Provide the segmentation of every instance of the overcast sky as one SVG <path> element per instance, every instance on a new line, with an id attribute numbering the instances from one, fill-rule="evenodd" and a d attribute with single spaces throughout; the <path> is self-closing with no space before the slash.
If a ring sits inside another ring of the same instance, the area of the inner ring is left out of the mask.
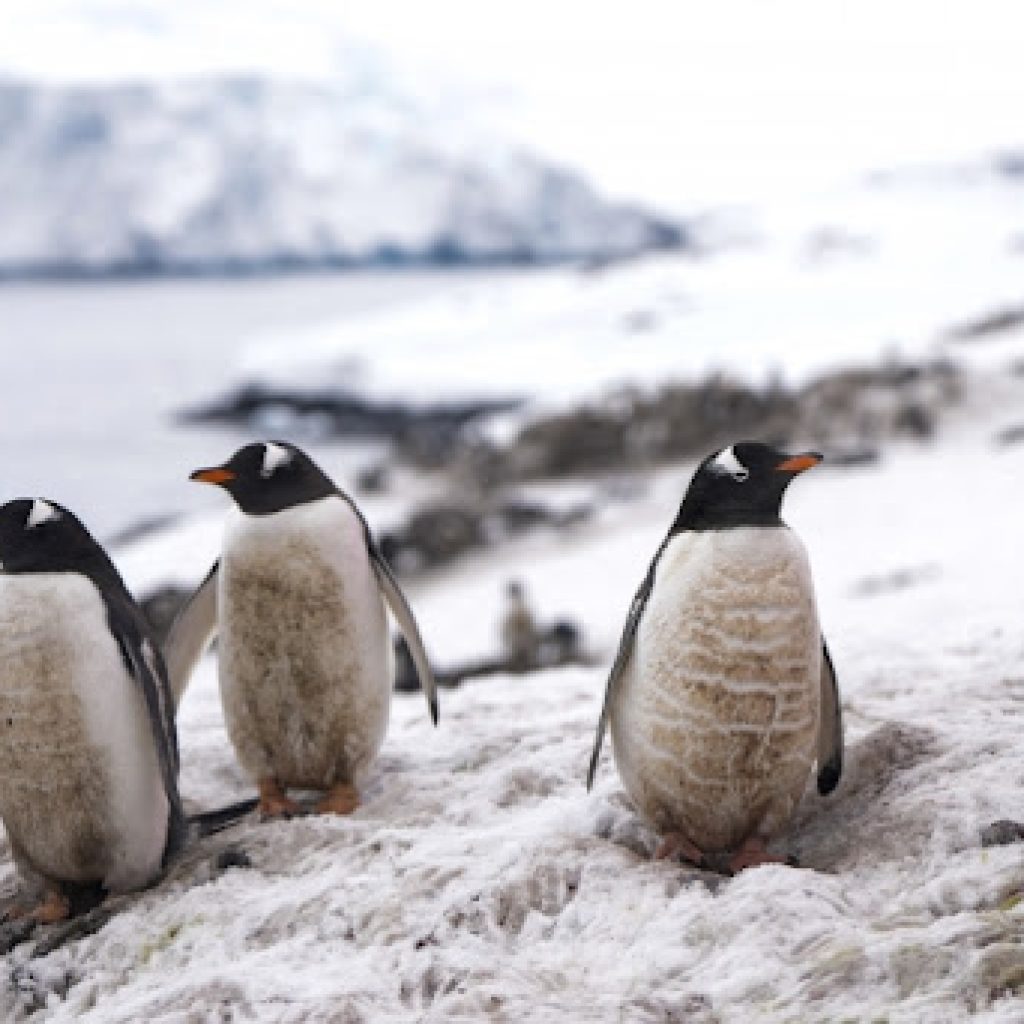
<path id="1" fill-rule="evenodd" d="M 713 202 L 801 190 L 891 163 L 977 155 L 993 148 L 1024 145 L 1024 4 L 1008 0 L 841 2 L 826 0 L 617 0 L 520 0 L 504 4 L 477 0 L 37 0 L 0 0 L 0 69 L 18 74 L 77 81 L 246 69 L 316 77 L 335 74 L 356 40 L 381 51 L 394 66 L 445 78 L 487 96 L 496 125 L 565 160 L 581 165 L 606 190 L 684 209 Z"/>

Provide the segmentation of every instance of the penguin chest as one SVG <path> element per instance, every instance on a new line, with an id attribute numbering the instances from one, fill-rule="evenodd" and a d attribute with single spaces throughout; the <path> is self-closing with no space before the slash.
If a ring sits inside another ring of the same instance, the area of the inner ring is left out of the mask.
<path id="1" fill-rule="evenodd" d="M 669 542 L 657 566 L 654 586 L 640 622 L 631 659 L 613 702 L 611 723 L 616 762 L 627 789 L 640 811 L 662 830 L 680 830 L 704 850 L 731 850 L 755 833 L 767 839 L 787 822 L 799 799 L 814 761 L 820 702 L 821 639 L 807 558 L 799 539 L 784 527 L 682 533 Z"/>
<path id="2" fill-rule="evenodd" d="M 126 670 L 117 643 L 108 629 L 105 605 L 91 582 L 83 576 L 68 574 L 0 575 L 0 798 L 0 812 L 20 867 L 52 881 L 98 882 L 115 891 L 146 885 L 158 874 L 166 841 L 168 805 L 142 694 Z"/>
<path id="3" fill-rule="evenodd" d="M 354 781 L 373 759 L 383 740 L 388 716 L 393 669 L 386 615 L 366 548 L 361 522 L 343 499 L 331 497 L 259 518 L 238 514 L 228 530 L 220 576 L 221 637 L 220 678 L 227 728 L 243 765 L 255 778 L 272 777 L 287 785 L 322 789 L 341 781 Z"/>

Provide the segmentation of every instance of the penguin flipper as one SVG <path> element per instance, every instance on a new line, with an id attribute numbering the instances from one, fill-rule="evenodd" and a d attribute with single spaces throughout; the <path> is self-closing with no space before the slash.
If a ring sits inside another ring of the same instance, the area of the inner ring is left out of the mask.
<path id="1" fill-rule="evenodd" d="M 826 795 L 835 789 L 841 777 L 843 764 L 843 729 L 839 690 L 834 668 L 826 643 L 822 639 L 822 663 L 820 683 L 820 698 L 821 702 L 820 721 L 817 749 L 817 787 L 820 794 Z"/>
<path id="2" fill-rule="evenodd" d="M 126 670 L 141 692 L 148 716 L 159 768 L 170 809 L 170 818 L 165 860 L 179 850 L 185 839 L 184 818 L 177 782 L 180 762 L 173 699 L 162 653 L 151 636 L 142 614 L 126 594 L 122 600 L 106 599 L 108 624 L 120 650 Z"/>
<path id="3" fill-rule="evenodd" d="M 164 644 L 164 656 L 175 709 L 178 707 L 197 664 L 209 646 L 217 632 L 217 598 L 219 567 L 219 559 L 214 564 L 204 580 L 189 599 L 174 620 Z"/>
<path id="4" fill-rule="evenodd" d="M 429 713 L 436 727 L 439 718 L 436 682 L 427 657 L 421 635 L 410 607 L 385 560 L 375 545 L 370 544 L 368 548 L 372 565 L 383 595 L 405 638 L 427 701 Z"/>
<path id="5" fill-rule="evenodd" d="M 668 541 L 668 537 L 658 550 L 646 575 L 632 601 L 616 655 L 607 680 L 604 698 L 587 775 L 586 784 L 588 792 L 592 787 L 607 725 L 611 701 L 620 679 L 627 666 L 632 655 L 633 647 L 641 616 L 653 589 L 657 563 Z"/>

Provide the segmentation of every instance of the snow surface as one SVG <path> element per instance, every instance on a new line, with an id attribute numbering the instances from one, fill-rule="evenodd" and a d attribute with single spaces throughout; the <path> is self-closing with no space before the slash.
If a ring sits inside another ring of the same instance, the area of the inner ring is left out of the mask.
<path id="1" fill-rule="evenodd" d="M 578 176 L 497 139 L 404 94 L 375 62 L 359 51 L 344 74 L 324 84 L 241 75 L 174 82 L 65 86 L 0 82 L 0 270 L 215 268 L 279 261 L 450 262 L 496 259 L 532 261 L 595 255 L 627 255 L 662 244 L 676 229 L 634 208 L 605 202 Z"/>
<path id="2" fill-rule="evenodd" d="M 61 1021 L 266 1022 L 501 1021 L 963 1021 L 1018 1022 L 1024 1018 L 1024 845 L 980 849 L 978 829 L 998 817 L 1022 817 L 1024 684 L 1020 581 L 1024 571 L 1019 509 L 1024 498 L 1024 445 L 996 448 L 991 435 L 1021 417 L 1024 382 L 999 372 L 1024 346 L 1021 335 L 977 348 L 977 379 L 961 412 L 934 446 L 893 445 L 879 466 L 809 472 L 790 488 L 786 517 L 809 547 L 824 625 L 840 678 L 847 729 L 847 769 L 837 793 L 823 800 L 810 789 L 780 848 L 798 854 L 804 868 L 754 868 L 731 880 L 648 859 L 655 839 L 629 807 L 607 754 L 589 796 L 582 783 L 606 675 L 630 598 L 682 494 L 692 465 L 660 473 L 637 504 L 611 505 L 572 538 L 536 535 L 408 589 L 429 649 L 439 664 L 492 647 L 503 580 L 518 574 L 542 617 L 568 612 L 582 621 L 604 664 L 486 680 L 441 694 L 441 727 L 430 727 L 421 696 L 396 697 L 390 734 L 355 815 L 239 827 L 193 848 L 160 886 L 131 900 L 100 932 L 29 962 L 27 945 L 10 954 L 0 1000 L 3 1019 Z M 227 744 L 211 658 L 205 660 L 181 708 L 182 791 L 192 807 L 210 806 L 251 792 Z M 251 857 L 252 868 L 211 869 L 216 853 L 235 843 Z M 165 574 L 173 571 L 172 550 L 189 559 L 195 534 L 166 534 Z M 152 558 L 121 561 L 133 585 L 158 570 Z M 5 890 L 15 884 L 8 856 L 3 856 Z"/>

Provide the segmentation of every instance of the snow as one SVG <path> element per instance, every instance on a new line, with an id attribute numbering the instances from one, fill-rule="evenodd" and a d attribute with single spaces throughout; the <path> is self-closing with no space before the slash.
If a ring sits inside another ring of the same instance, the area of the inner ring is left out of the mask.
<path id="1" fill-rule="evenodd" d="M 597 255 L 625 256 L 660 244 L 674 228 L 633 208 L 605 202 L 579 177 L 405 94 L 373 60 L 360 52 L 343 74 L 323 83 L 245 75 L 147 83 L 65 86 L 0 81 L 0 218 L 6 227 L 0 240 L 0 270 L 219 269 L 306 261 L 367 263 L 541 260 Z"/>
<path id="2" fill-rule="evenodd" d="M 1020 600 L 1024 541 L 1017 526 L 1024 489 L 1024 446 L 993 447 L 993 432 L 1019 418 L 1024 382 L 990 368 L 980 356 L 965 405 L 935 445 L 893 445 L 879 466 L 811 470 L 791 486 L 784 511 L 810 551 L 822 619 L 839 675 L 847 727 L 847 767 L 838 791 L 826 799 L 809 790 L 779 849 L 797 853 L 803 868 L 763 867 L 728 880 L 648 858 L 655 839 L 629 807 L 608 754 L 589 796 L 582 785 L 607 669 L 630 598 L 670 520 L 693 466 L 660 472 L 643 500 L 609 507 L 571 538 L 536 535 L 408 589 L 429 649 L 439 664 L 491 647 L 504 575 L 520 575 L 541 615 L 569 612 L 582 621 L 604 664 L 486 680 L 441 694 L 441 727 L 431 728 L 421 696 L 396 697 L 389 738 L 352 817 L 244 825 L 199 844 L 157 888 L 130 900 L 103 930 L 29 962 L 25 946 L 7 958 L 13 982 L 0 991 L 4 1019 L 60 1021 L 389 1021 L 496 1020 L 761 1021 L 865 1019 L 1016 1022 L 1023 1018 L 1024 846 L 980 848 L 978 830 L 997 817 L 1020 817 L 1023 776 Z M 207 658 L 186 697 L 180 715 L 184 795 L 193 807 L 210 806 L 250 793 L 224 732 L 212 658 Z M 198 544 L 197 531 L 166 534 L 165 573 Z M 213 870 L 214 855 L 233 844 L 247 852 L 253 867 Z M 121 564 L 132 583 L 156 566 L 127 557 Z M 1024 343 L 1020 334 L 999 345 L 999 371 Z M 9 857 L 3 857 L 5 888 L 14 884 Z"/>
<path id="3" fill-rule="evenodd" d="M 1019 301 L 1021 258 L 1011 243 L 1024 232 L 1021 182 L 1000 176 L 982 159 L 963 164 L 895 172 L 883 181 L 859 182 L 798 202 L 777 202 L 712 217 L 695 235 L 709 238 L 705 256 L 655 255 L 589 273 L 562 269 L 498 281 L 461 280 L 449 289 L 390 310 L 382 309 L 289 332 L 270 331 L 253 339 L 237 368 L 237 379 L 290 388 L 347 387 L 363 395 L 418 404 L 439 398 L 528 397 L 538 406 L 576 401 L 622 383 L 654 386 L 668 379 L 695 379 L 717 370 L 760 381 L 776 373 L 795 383 L 840 364 L 871 364 L 886 356 L 957 355 L 957 348 L 940 344 L 951 324 Z"/>

